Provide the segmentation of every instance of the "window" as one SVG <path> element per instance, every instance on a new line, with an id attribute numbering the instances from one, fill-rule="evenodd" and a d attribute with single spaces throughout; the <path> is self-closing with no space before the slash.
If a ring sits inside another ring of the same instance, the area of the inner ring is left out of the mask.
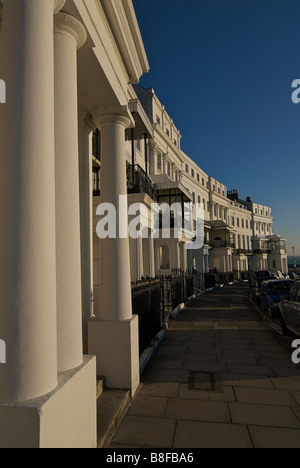
<path id="1" fill-rule="evenodd" d="M 160 270 L 168 270 L 170 269 L 169 250 L 168 246 L 162 246 L 161 248 L 160 246 L 159 258 L 160 256 L 159 260 Z"/>
<path id="2" fill-rule="evenodd" d="M 185 166 L 185 169 L 186 173 L 189 173 L 189 167 L 187 163 Z"/>
<path id="3" fill-rule="evenodd" d="M 194 179 L 195 174 L 194 169 L 191 169 L 191 175 Z"/>
<path id="4" fill-rule="evenodd" d="M 202 179 L 202 185 L 204 186 L 205 185 L 205 181 L 203 177 Z"/>
<path id="5" fill-rule="evenodd" d="M 174 138 L 174 145 L 177 146 L 177 142 Z"/>
<path id="6" fill-rule="evenodd" d="M 237 218 L 237 227 L 240 227 L 240 220 L 241 219 Z"/>
<path id="7" fill-rule="evenodd" d="M 160 117 L 158 116 L 156 116 L 156 121 L 160 126 L 161 122 Z"/>
<path id="8" fill-rule="evenodd" d="M 277 263 L 275 258 L 273 261 L 273 268 L 276 269 L 277 269 Z"/>
<path id="9" fill-rule="evenodd" d="M 246 220 L 246 228 L 249 229 L 249 222 L 250 221 Z"/>
<path id="10" fill-rule="evenodd" d="M 197 182 L 200 182 L 200 176 L 201 175 L 197 174 Z"/>
<path id="11" fill-rule="evenodd" d="M 167 167 L 167 174 L 170 178 L 171 176 L 171 166 L 170 162 L 168 162 Z"/>
<path id="12" fill-rule="evenodd" d="M 195 200 L 196 200 L 194 191 L 192 195 L 193 195 L 193 204 L 195 204 Z"/>
<path id="13" fill-rule="evenodd" d="M 202 203 L 201 202 L 201 198 L 202 197 L 198 196 L 198 204 Z"/>
<path id="14" fill-rule="evenodd" d="M 141 141 L 139 138 L 137 141 L 137 147 L 138 151 L 142 152 L 141 151 Z"/>
<path id="15" fill-rule="evenodd" d="M 206 210 L 206 204 L 205 199 L 203 199 L 204 211 Z"/>
<path id="16" fill-rule="evenodd" d="M 234 228 L 235 224 L 235 219 L 236 218 L 232 217 L 232 225 Z"/>
<path id="17" fill-rule="evenodd" d="M 166 129 L 166 132 L 167 136 L 170 136 L 170 133 L 169 129 Z"/>
<path id="18" fill-rule="evenodd" d="M 157 169 L 158 171 L 162 171 L 162 158 L 161 154 L 158 154 L 157 157 Z"/>
<path id="19" fill-rule="evenodd" d="M 243 218 L 242 220 L 242 228 L 246 227 L 245 226 L 245 222 Z"/>

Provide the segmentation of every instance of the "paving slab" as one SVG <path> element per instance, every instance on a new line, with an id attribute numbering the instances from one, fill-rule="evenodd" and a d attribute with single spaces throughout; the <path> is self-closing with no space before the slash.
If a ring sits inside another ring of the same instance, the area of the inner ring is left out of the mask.
<path id="1" fill-rule="evenodd" d="M 128 412 L 128 415 L 133 416 L 139 416 L 152 417 L 163 418 L 166 411 L 168 400 L 166 397 L 154 397 L 139 395 L 134 401 L 131 406 Z"/>
<path id="2" fill-rule="evenodd" d="M 295 406 L 295 401 L 291 394 L 288 391 L 271 389 L 266 389 L 246 388 L 240 387 L 234 389 L 236 397 L 238 402 L 243 403 L 263 404 L 268 405 L 288 406 L 291 407 Z"/>
<path id="3" fill-rule="evenodd" d="M 166 412 L 166 417 L 170 419 L 213 422 L 220 422 L 229 423 L 231 420 L 229 410 L 227 403 L 221 402 L 211 401 L 187 400 L 179 398 L 169 400 Z"/>
<path id="4" fill-rule="evenodd" d="M 274 448 L 300 448 L 300 430 L 291 429 L 285 428 L 261 427 L 251 427 L 251 425 L 249 429 L 255 448 L 263 448 L 267 449 Z"/>
<path id="5" fill-rule="evenodd" d="M 179 421 L 177 425 L 174 446 L 174 448 L 180 448 L 184 449 L 193 448 L 252 448 L 253 446 L 246 426 L 227 424 L 221 424 L 200 422 L 184 421 Z"/>
<path id="6" fill-rule="evenodd" d="M 167 419 L 148 417 L 126 416 L 123 421 L 113 439 L 112 443 L 137 445 L 145 447 L 154 447 L 169 448 L 173 446 L 174 437 L 175 435 L 176 421 L 173 419 Z"/>
<path id="7" fill-rule="evenodd" d="M 230 403 L 229 406 L 232 418 L 232 422 L 237 424 L 254 425 L 269 426 L 271 427 L 300 428 L 300 422 L 291 408 L 283 406 L 276 406 L 257 404 L 234 403 Z"/>

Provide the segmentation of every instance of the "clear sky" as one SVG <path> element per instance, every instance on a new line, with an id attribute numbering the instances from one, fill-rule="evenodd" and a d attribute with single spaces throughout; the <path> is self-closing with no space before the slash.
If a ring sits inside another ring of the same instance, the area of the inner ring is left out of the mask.
<path id="1" fill-rule="evenodd" d="M 288 238 L 288 248 L 296 247 L 296 253 L 300 256 L 300 104 L 296 105 L 292 102 L 292 82 L 300 77 L 300 0 L 133 0 L 151 69 L 150 73 L 141 79 L 141 86 L 153 88 L 182 134 L 182 148 L 205 172 L 224 183 L 230 189 L 237 189 L 241 197 L 251 196 L 254 202 L 272 206 L 275 232 Z"/>

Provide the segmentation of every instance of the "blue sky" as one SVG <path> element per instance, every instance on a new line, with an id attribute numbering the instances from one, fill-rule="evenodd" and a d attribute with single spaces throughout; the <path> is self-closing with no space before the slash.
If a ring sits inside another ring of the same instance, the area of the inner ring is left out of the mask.
<path id="1" fill-rule="evenodd" d="M 152 86 L 182 134 L 182 149 L 209 174 L 227 185 L 229 189 L 237 189 L 242 197 L 250 196 L 255 201 L 272 207 L 275 220 L 274 228 L 277 233 L 288 238 L 289 253 L 293 245 L 300 256 L 300 106 L 292 103 L 292 82 L 300 77 L 300 0 L 133 0 L 151 69 L 150 73 L 141 78 L 141 84 L 147 88 Z"/>

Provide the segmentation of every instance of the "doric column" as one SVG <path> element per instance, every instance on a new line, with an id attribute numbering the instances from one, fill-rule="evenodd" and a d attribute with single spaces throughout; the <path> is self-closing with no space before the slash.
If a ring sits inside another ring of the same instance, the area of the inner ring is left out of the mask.
<path id="1" fill-rule="evenodd" d="M 154 244 L 154 240 L 152 236 L 152 232 L 153 231 L 149 230 L 148 248 L 149 252 L 149 275 L 152 279 L 153 278 L 156 276 L 155 267 L 155 255 Z"/>
<path id="2" fill-rule="evenodd" d="M 53 14 L 65 2 L 49 0 L 9 0 L 4 3 L 1 37 L 0 62 L 1 78 L 5 81 L 7 89 L 7 104 L 0 104 L 0 214 L 2 222 L 0 233 L 0 323 L 1 339 L 5 340 L 7 348 L 7 364 L 0 368 L 0 403 L 13 403 L 37 397 L 52 391 L 57 384 L 56 317 L 55 211 L 54 113 Z"/>
<path id="3" fill-rule="evenodd" d="M 132 318 L 132 312 L 130 270 L 129 240 L 128 235 L 121 238 L 119 235 L 119 224 L 118 220 L 121 207 L 119 196 L 127 196 L 127 186 L 125 152 L 125 130 L 131 123 L 128 117 L 121 115 L 111 115 L 99 117 L 94 119 L 96 124 L 101 130 L 101 142 L 102 146 L 101 155 L 101 203 L 110 203 L 116 208 L 117 218 L 117 235 L 115 239 L 108 238 L 100 240 L 100 254 L 101 258 L 100 265 L 100 311 L 95 311 L 95 315 L 99 317 L 103 320 L 124 320 Z"/>
<path id="4" fill-rule="evenodd" d="M 137 279 L 139 282 L 144 275 L 144 267 L 143 248 L 143 241 L 142 237 L 138 237 L 135 241 L 136 245 L 136 271 Z"/>
<path id="5" fill-rule="evenodd" d="M 81 234 L 81 270 L 82 292 L 83 322 L 83 351 L 87 355 L 88 337 L 88 321 L 94 315 L 93 308 L 93 214 L 93 192 L 92 188 L 93 180 L 93 173 L 92 168 L 93 164 L 92 155 L 92 133 L 95 127 L 88 115 L 87 112 L 79 112 L 79 173 L 80 195 L 80 212 Z"/>
<path id="6" fill-rule="evenodd" d="M 174 268 L 177 269 L 181 269 L 180 254 L 180 246 L 179 241 L 176 241 L 175 239 L 174 246 Z"/>
<path id="7" fill-rule="evenodd" d="M 89 353 L 97 355 L 97 375 L 105 375 L 108 387 L 115 388 L 130 388 L 133 395 L 137 389 L 139 384 L 138 317 L 132 315 L 132 304 L 130 270 L 130 259 L 128 229 L 128 213 L 125 147 L 125 129 L 130 126 L 131 122 L 130 118 L 124 115 L 108 115 L 94 116 L 95 123 L 101 130 L 101 203 L 110 204 L 116 212 L 117 230 L 115 238 L 100 239 L 100 287 L 99 310 L 95 312 L 96 318 L 89 323 Z M 123 226 L 120 225 L 119 220 L 120 214 L 123 219 Z M 122 198 L 120 204 L 120 194 Z"/>
<path id="8" fill-rule="evenodd" d="M 78 20 L 71 16 L 60 12 L 55 19 L 54 41 L 55 59 L 55 142 L 56 164 L 56 234 L 57 280 L 57 309 L 58 333 L 57 342 L 58 350 L 58 370 L 62 372 L 72 369 L 81 365 L 83 357 L 82 346 L 82 309 L 81 274 L 80 231 L 79 196 L 78 128 L 77 87 L 77 50 L 86 42 L 86 33 L 84 28 Z"/>

